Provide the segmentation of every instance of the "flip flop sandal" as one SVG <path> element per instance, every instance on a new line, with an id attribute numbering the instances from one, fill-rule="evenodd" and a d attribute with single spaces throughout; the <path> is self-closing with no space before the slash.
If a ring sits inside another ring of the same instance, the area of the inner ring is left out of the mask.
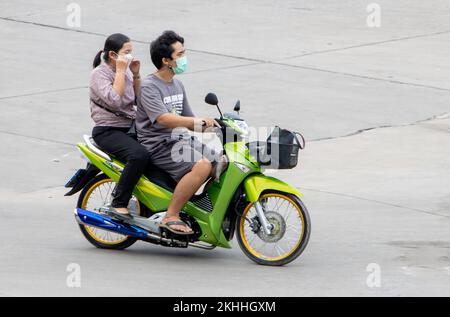
<path id="1" fill-rule="evenodd" d="M 167 221 L 169 222 L 159 224 L 159 227 L 164 228 L 175 234 L 180 235 L 191 235 L 195 233 L 193 231 L 189 232 L 184 232 L 176 230 L 170 227 L 172 225 L 179 225 L 183 226 L 188 227 L 186 223 L 182 221 Z"/>
<path id="2" fill-rule="evenodd" d="M 118 220 L 124 221 L 131 220 L 133 219 L 132 215 L 128 213 L 128 214 L 121 213 L 112 208 L 109 211 L 108 209 L 107 215 Z"/>

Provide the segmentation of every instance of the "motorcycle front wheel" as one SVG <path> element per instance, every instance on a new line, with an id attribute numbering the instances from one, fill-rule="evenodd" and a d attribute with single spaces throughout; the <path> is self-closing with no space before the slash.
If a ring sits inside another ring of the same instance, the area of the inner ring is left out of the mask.
<path id="1" fill-rule="evenodd" d="M 243 252 L 252 260 L 258 264 L 272 266 L 281 266 L 290 263 L 300 256 L 308 244 L 311 230 L 311 225 L 309 215 L 306 207 L 297 196 L 289 194 L 277 192 L 266 192 L 260 197 L 259 201 L 263 207 L 267 220 L 273 227 L 271 234 L 267 235 L 263 230 L 260 223 L 253 203 L 248 203 L 242 213 L 241 217 L 238 217 L 236 229 L 238 243 Z"/>

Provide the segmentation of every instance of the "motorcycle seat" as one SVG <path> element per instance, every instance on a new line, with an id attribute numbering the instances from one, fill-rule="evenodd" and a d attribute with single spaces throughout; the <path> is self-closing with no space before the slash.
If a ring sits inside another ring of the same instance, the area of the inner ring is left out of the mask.
<path id="1" fill-rule="evenodd" d="M 168 190 L 173 191 L 177 183 L 168 173 L 151 163 L 149 163 L 144 173 L 145 176 L 152 182 Z M 113 156 L 113 155 L 108 153 L 100 148 L 95 142 L 92 137 L 88 135 L 84 135 L 83 138 L 85 142 L 89 149 L 98 155 L 109 161 L 112 161 L 112 158 L 118 159 Z"/>

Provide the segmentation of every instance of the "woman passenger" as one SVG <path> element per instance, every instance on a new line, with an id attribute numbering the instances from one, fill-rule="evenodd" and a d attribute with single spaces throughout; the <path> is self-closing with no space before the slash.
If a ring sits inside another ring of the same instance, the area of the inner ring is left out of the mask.
<path id="1" fill-rule="evenodd" d="M 136 115 L 135 98 L 140 88 L 140 62 L 131 55 L 133 48 L 129 38 L 122 34 L 117 33 L 111 35 L 106 39 L 103 50 L 99 51 L 94 60 L 93 65 L 94 69 L 91 74 L 90 83 L 90 102 L 91 116 L 95 123 L 92 133 L 94 141 L 105 151 L 126 164 L 119 181 L 112 195 L 113 199 L 111 205 L 110 213 L 120 219 L 127 219 L 131 217 L 128 209 L 128 205 L 134 188 L 149 162 L 149 156 L 145 148 L 136 140 L 136 136 L 129 133 Z"/>

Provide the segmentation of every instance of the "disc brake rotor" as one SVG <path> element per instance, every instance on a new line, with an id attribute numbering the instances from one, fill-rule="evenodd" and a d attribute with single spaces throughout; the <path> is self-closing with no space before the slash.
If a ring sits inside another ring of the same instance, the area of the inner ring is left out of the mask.
<path id="1" fill-rule="evenodd" d="M 272 211 L 268 211 L 264 213 L 266 217 L 268 222 L 273 226 L 273 229 L 271 230 L 271 234 L 267 235 L 261 227 L 257 233 L 257 234 L 262 241 L 269 243 L 273 243 L 279 241 L 284 235 L 286 231 L 286 223 L 283 217 L 277 212 Z"/>

